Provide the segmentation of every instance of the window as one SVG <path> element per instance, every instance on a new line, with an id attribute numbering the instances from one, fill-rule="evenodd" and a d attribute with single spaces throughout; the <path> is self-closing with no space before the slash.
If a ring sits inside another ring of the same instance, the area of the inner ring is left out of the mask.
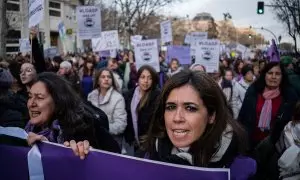
<path id="1" fill-rule="evenodd" d="M 51 2 L 50 0 L 49 4 L 49 8 L 61 9 L 61 4 L 56 2 Z"/>
<path id="2" fill-rule="evenodd" d="M 7 38 L 10 39 L 15 38 L 20 39 L 21 37 L 21 31 L 19 30 L 9 30 L 7 34 Z"/>
<path id="3" fill-rule="evenodd" d="M 18 52 L 19 51 L 19 47 L 17 46 L 8 46 L 10 47 L 6 47 L 6 52 L 9 52 L 7 53 L 12 52 Z"/>
<path id="4" fill-rule="evenodd" d="M 49 5 L 49 15 L 52 16 L 57 17 L 61 17 L 61 3 L 57 2 L 51 2 L 50 0 Z"/>
<path id="5" fill-rule="evenodd" d="M 51 31 L 50 34 L 50 46 L 58 46 L 59 33 L 57 32 L 55 32 Z"/>
<path id="6" fill-rule="evenodd" d="M 15 3 L 12 3 L 8 2 L 7 5 L 7 10 L 10 11 L 20 11 L 20 5 Z"/>
<path id="7" fill-rule="evenodd" d="M 49 10 L 49 14 L 50 16 L 61 17 L 61 12 L 59 11 L 53 10 Z"/>

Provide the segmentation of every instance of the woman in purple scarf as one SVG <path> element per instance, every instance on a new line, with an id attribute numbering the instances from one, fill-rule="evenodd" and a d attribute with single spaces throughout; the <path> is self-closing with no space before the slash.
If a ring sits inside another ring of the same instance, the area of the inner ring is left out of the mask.
<path id="1" fill-rule="evenodd" d="M 93 117 L 86 112 L 84 108 L 84 104 L 81 99 L 72 88 L 66 80 L 53 73 L 41 73 L 31 87 L 29 94 L 29 99 L 27 105 L 29 110 L 30 120 L 24 129 L 29 133 L 28 143 L 31 144 L 38 140 L 45 140 L 56 143 L 62 144 L 65 142 L 69 142 L 65 144 L 73 144 L 79 141 L 83 141 L 86 145 L 88 143 L 95 148 L 115 152 L 120 152 L 117 142 L 113 138 L 105 129 L 101 127 L 100 121 L 96 121 Z M 77 144 L 80 146 L 83 144 Z"/>

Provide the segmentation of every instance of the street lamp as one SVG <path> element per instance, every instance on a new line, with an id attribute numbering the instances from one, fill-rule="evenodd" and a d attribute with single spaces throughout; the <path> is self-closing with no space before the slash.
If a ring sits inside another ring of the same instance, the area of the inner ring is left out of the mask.
<path id="1" fill-rule="evenodd" d="M 273 32 L 270 30 L 263 27 L 259 28 L 257 28 L 250 26 L 250 29 L 253 29 L 251 28 L 256 29 L 260 29 L 268 32 L 272 34 L 274 38 L 274 40 L 278 43 L 279 43 L 278 39 L 274 33 L 275 32 Z"/>

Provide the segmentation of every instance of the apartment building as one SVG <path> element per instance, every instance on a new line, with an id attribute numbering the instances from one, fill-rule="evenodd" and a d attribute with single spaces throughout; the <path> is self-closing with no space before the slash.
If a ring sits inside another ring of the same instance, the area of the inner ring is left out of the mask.
<path id="1" fill-rule="evenodd" d="M 79 0 L 44 0 L 44 6 L 45 8 L 43 21 L 39 25 L 39 35 L 40 39 L 44 46 L 44 49 L 47 49 L 51 47 L 57 47 L 61 51 L 63 47 L 59 37 L 58 29 L 58 25 L 60 22 L 64 22 L 67 33 L 67 37 L 64 42 L 65 51 L 74 52 L 76 48 L 82 49 L 82 45 L 81 41 L 77 39 L 76 34 L 77 23 L 76 20 L 76 6 L 80 5 Z M 19 38 L 29 38 L 28 19 L 28 0 L 8 0 L 7 7 L 7 17 L 9 29 L 7 37 L 7 42 L 6 47 L 7 53 L 14 53 L 19 51 Z"/>

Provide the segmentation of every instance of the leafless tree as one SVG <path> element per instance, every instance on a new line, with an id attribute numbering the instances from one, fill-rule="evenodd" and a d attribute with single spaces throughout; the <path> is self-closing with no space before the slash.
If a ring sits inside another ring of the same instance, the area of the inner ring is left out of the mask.
<path id="1" fill-rule="evenodd" d="M 297 48 L 297 37 L 299 37 L 300 35 L 300 1 L 296 0 L 272 0 L 272 5 L 274 5 L 273 10 L 274 8 L 274 13 L 279 22 L 283 23 L 287 28 L 288 29 L 288 33 L 293 40 L 294 42 L 294 49 L 296 53 L 298 53 Z"/>

